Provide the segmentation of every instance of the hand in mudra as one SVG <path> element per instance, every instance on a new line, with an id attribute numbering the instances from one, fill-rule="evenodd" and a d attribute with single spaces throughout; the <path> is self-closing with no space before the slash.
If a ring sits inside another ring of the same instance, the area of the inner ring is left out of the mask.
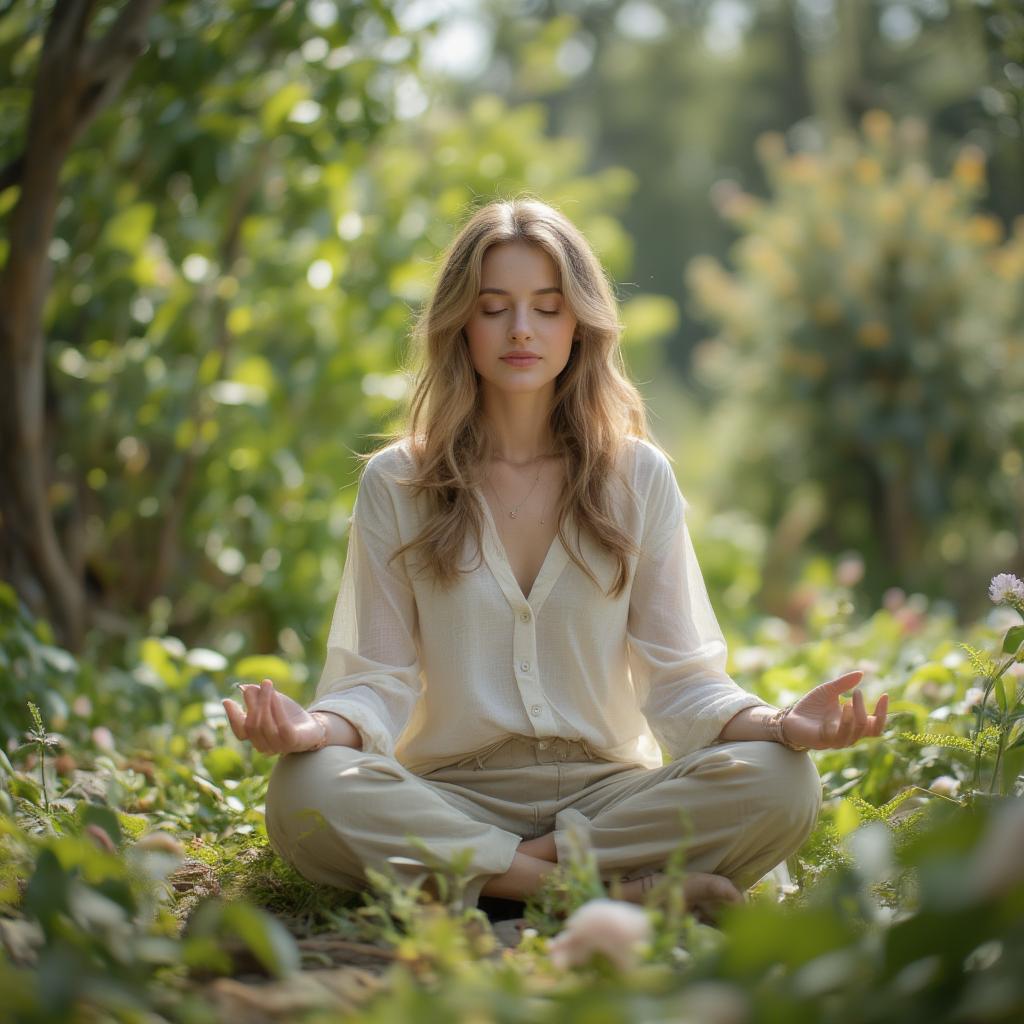
<path id="1" fill-rule="evenodd" d="M 786 716 L 783 726 L 786 738 L 790 743 L 815 749 L 842 748 L 853 744 L 863 737 L 878 737 L 884 728 L 887 714 L 888 694 L 884 692 L 878 699 L 873 713 L 868 715 L 861 690 L 855 690 L 851 701 L 841 705 L 839 701 L 840 694 L 854 688 L 859 683 L 864 672 L 855 670 L 815 687 L 795 704 L 792 711 Z"/>
<path id="2" fill-rule="evenodd" d="M 293 699 L 275 690 L 271 679 L 264 679 L 260 685 L 246 684 L 241 686 L 248 713 L 229 698 L 222 701 L 232 730 L 238 739 L 250 741 L 261 753 L 280 754 L 304 751 L 318 744 L 323 734 L 322 724 Z"/>

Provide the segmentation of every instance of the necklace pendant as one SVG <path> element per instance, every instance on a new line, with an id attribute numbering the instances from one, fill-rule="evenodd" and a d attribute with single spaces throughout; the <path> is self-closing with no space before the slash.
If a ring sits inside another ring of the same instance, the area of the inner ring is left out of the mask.
<path id="1" fill-rule="evenodd" d="M 519 517 L 518 516 L 518 512 L 516 511 L 510 511 L 509 513 L 510 517 L 515 518 Z"/>

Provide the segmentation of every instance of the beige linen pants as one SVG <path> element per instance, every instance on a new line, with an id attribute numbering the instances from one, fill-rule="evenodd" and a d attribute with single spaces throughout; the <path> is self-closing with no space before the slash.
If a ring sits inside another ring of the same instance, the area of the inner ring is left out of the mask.
<path id="1" fill-rule="evenodd" d="M 579 843 L 593 852 L 602 880 L 637 877 L 661 869 L 675 849 L 684 846 L 686 870 L 723 874 L 744 890 L 799 848 L 814 826 L 823 799 L 818 771 L 809 756 L 768 741 L 727 742 L 705 747 L 659 768 L 597 759 L 585 742 L 511 736 L 449 766 L 416 775 L 390 757 L 333 745 L 319 751 L 283 755 L 273 767 L 266 799 L 266 826 L 271 847 L 308 880 L 359 891 L 369 887 L 362 869 L 367 865 L 411 883 L 424 875 L 423 856 L 405 837 L 417 835 L 440 862 L 446 864 L 463 849 L 473 851 L 461 905 L 474 907 L 488 878 L 507 871 L 521 841 L 554 831 L 559 862 L 566 863 Z"/>

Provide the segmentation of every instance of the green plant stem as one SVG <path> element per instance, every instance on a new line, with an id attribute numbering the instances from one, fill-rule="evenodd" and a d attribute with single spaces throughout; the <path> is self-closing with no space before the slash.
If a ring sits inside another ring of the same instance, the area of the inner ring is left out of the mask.
<path id="1" fill-rule="evenodd" d="M 1012 654 L 996 672 L 988 677 L 982 701 L 979 706 L 975 732 L 971 739 L 977 747 L 974 771 L 972 778 L 972 788 L 976 788 L 979 780 L 982 751 L 980 745 L 980 738 L 983 728 L 984 710 L 996 683 L 1016 660 L 1016 655 Z M 1008 734 L 1013 726 L 1008 717 L 1015 711 L 1019 701 L 1015 701 L 1014 705 L 1000 716 L 998 727 L 998 741 L 989 789 L 990 794 L 995 793 L 1002 758 Z"/>

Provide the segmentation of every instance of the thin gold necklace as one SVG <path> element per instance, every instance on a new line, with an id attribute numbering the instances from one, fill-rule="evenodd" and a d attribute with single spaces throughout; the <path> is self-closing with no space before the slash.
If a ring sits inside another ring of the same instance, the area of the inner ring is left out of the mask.
<path id="1" fill-rule="evenodd" d="M 538 483 L 540 476 L 540 469 L 538 468 L 537 474 L 532 486 L 526 496 L 511 510 L 507 509 L 490 477 L 487 478 L 492 489 L 502 508 L 506 510 L 511 518 L 515 519 L 518 518 L 520 508 L 530 496 Z"/>

